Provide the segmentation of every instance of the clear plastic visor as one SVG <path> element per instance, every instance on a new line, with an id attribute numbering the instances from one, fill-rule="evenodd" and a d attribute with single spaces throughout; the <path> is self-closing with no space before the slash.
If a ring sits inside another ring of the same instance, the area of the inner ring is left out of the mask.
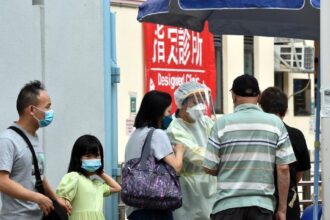
<path id="1" fill-rule="evenodd" d="M 187 109 L 194 109 L 194 111 L 200 111 L 200 114 L 211 117 L 211 118 L 215 118 L 215 111 L 212 99 L 211 94 L 209 90 L 201 90 L 188 95 L 187 97 L 184 101 L 184 104 L 187 104 Z"/>

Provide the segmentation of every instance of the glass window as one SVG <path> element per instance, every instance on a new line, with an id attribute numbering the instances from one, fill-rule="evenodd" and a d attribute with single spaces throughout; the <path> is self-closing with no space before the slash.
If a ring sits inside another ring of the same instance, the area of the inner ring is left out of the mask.
<path id="1" fill-rule="evenodd" d="M 282 72 L 275 72 L 274 77 L 274 86 L 280 88 L 283 92 L 284 90 L 284 74 L 286 73 Z"/>
<path id="2" fill-rule="evenodd" d="M 220 36 L 214 35 L 215 54 L 216 72 L 216 94 L 215 109 L 215 113 L 218 114 L 222 114 L 223 112 L 223 65 L 222 40 L 222 36 Z"/>
<path id="3" fill-rule="evenodd" d="M 253 36 L 244 36 L 244 73 L 246 74 L 253 75 L 254 73 L 254 55 L 253 50 L 254 44 L 254 40 Z"/>
<path id="4" fill-rule="evenodd" d="M 311 115 L 311 91 L 310 80 L 306 79 L 294 79 L 294 115 L 297 116 L 306 116 Z"/>

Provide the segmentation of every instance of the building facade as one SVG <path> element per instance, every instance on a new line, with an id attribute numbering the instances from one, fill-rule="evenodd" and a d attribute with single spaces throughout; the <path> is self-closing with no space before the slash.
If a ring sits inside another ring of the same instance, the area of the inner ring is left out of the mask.
<path id="1" fill-rule="evenodd" d="M 283 40 L 270 37 L 248 36 L 227 36 L 214 36 L 215 52 L 215 56 L 217 68 L 217 82 L 223 82 L 217 87 L 216 106 L 216 110 L 219 115 L 234 111 L 231 97 L 230 90 L 233 80 L 239 75 L 244 73 L 253 74 L 259 81 L 261 90 L 265 89 L 270 86 L 277 86 L 283 89 L 289 97 L 289 108 L 284 121 L 294 127 L 299 127 L 305 135 L 308 146 L 312 150 L 314 141 L 314 127 L 315 121 L 313 116 L 315 104 L 314 91 L 314 74 L 312 71 L 303 73 L 293 69 L 276 69 L 276 49 L 279 41 L 281 45 L 292 46 L 290 39 Z M 145 80 L 144 53 L 142 24 L 136 21 L 138 6 L 143 1 L 122 1 L 118 0 L 112 2 L 112 11 L 116 12 L 117 34 L 117 50 L 118 64 L 121 69 L 121 81 L 118 92 L 119 96 L 118 108 L 120 113 L 118 116 L 119 140 L 119 161 L 124 161 L 124 148 L 129 136 L 128 130 L 134 118 L 130 111 L 131 96 L 136 97 L 136 106 L 137 110 L 145 90 L 144 84 Z M 297 48 L 305 46 L 313 47 L 313 41 L 295 41 L 294 44 Z M 298 113 L 297 108 L 302 108 L 307 111 Z M 292 95 L 304 89 L 300 94 Z"/>
<path id="2" fill-rule="evenodd" d="M 8 1 L 0 0 L 0 87 L 1 91 L 0 102 L 2 103 L 0 123 L 0 130 L 6 129 L 18 116 L 15 109 L 15 104 L 18 92 L 25 83 L 31 80 L 38 79 L 44 82 L 51 96 L 55 115 L 54 123 L 48 128 L 40 130 L 39 135 L 46 151 L 46 173 L 52 186 L 55 187 L 66 172 L 73 143 L 79 136 L 87 133 L 96 135 L 104 145 L 105 139 L 105 92 L 104 77 L 102 1 L 78 0 L 68 0 L 46 1 L 38 0 L 26 1 L 14 0 Z M 261 90 L 274 85 L 281 87 L 289 96 L 289 109 L 285 120 L 289 125 L 300 128 L 305 135 L 309 148 L 313 150 L 314 136 L 313 128 L 315 123 L 313 115 L 315 103 L 314 92 L 314 74 L 281 70 L 276 70 L 276 45 L 279 45 L 278 40 L 270 37 L 246 36 L 214 36 L 217 81 L 218 85 L 216 89 L 216 110 L 219 115 L 228 113 L 233 111 L 233 106 L 229 90 L 235 77 L 244 73 L 253 74 L 259 80 Z M 138 109 L 145 90 L 145 79 L 144 50 L 142 24 L 136 20 L 138 7 L 143 1 L 139 0 L 113 0 L 111 4 L 111 10 L 116 13 L 116 41 L 117 60 L 121 74 L 118 86 L 118 159 L 119 163 L 123 162 L 125 147 L 134 118 L 134 113 Z M 313 42 L 295 41 L 296 46 L 313 46 Z"/>

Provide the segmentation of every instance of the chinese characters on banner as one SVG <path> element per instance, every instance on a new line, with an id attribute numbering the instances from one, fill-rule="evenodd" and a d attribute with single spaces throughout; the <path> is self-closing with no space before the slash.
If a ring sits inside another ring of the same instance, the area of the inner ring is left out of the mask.
<path id="1" fill-rule="evenodd" d="M 144 43 L 145 75 L 145 88 L 146 92 L 153 90 L 158 90 L 167 92 L 171 94 L 173 99 L 174 100 L 173 94 L 176 88 L 185 82 L 193 80 L 204 84 L 211 88 L 213 100 L 215 99 L 216 88 L 215 57 L 213 37 L 207 29 L 207 24 L 204 31 L 200 33 L 186 29 L 148 23 L 143 23 Z M 175 104 L 173 100 L 172 111 L 176 109 Z"/>

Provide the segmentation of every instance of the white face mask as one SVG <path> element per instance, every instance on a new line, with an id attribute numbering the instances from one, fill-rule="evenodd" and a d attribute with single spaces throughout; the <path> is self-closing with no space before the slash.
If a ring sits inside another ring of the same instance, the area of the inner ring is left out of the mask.
<path id="1" fill-rule="evenodd" d="M 198 104 L 192 107 L 188 107 L 186 111 L 187 111 L 187 112 L 194 121 L 195 119 L 195 121 L 201 118 L 204 114 L 204 112 L 206 108 L 204 104 L 200 103 L 201 104 Z"/>

